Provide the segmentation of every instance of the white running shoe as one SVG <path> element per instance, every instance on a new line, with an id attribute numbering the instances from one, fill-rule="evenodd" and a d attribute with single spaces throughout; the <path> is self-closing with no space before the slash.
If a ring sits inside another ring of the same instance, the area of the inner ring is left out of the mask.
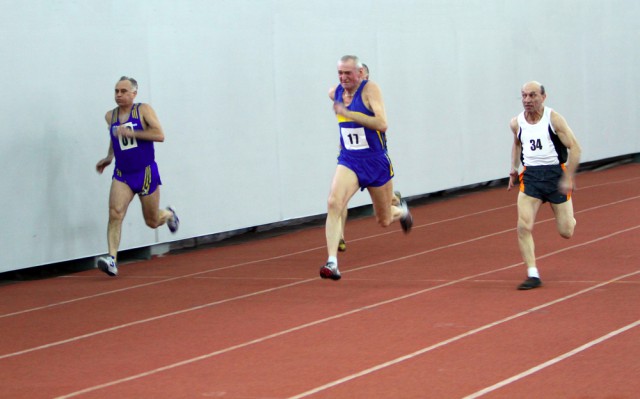
<path id="1" fill-rule="evenodd" d="M 97 261 L 97 265 L 100 270 L 110 276 L 118 276 L 118 269 L 115 260 L 111 255 L 100 257 Z"/>
<path id="2" fill-rule="evenodd" d="M 332 262 L 327 262 L 325 265 L 320 268 L 320 274 L 321 278 L 325 279 L 329 278 L 335 281 L 340 280 L 341 276 L 341 275 L 336 264 Z"/>

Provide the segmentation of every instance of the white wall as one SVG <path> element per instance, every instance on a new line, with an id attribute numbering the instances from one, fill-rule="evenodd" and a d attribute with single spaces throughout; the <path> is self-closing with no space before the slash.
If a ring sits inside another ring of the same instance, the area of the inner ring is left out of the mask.
<path id="1" fill-rule="evenodd" d="M 100 254 L 106 251 L 107 200 L 112 166 L 102 175 L 95 174 L 95 163 L 107 153 L 108 139 L 104 113 L 114 107 L 113 88 L 120 75 L 134 76 L 140 83 L 138 100 L 153 105 L 166 132 L 166 142 L 155 146 L 162 177 L 162 204 L 176 205 L 183 223 L 178 235 L 146 228 L 135 199 L 124 222 L 121 250 L 323 213 L 338 146 L 337 127 L 326 92 L 337 82 L 336 61 L 343 54 L 357 54 L 371 67 L 372 77 L 383 89 L 389 121 L 389 145 L 397 176 L 393 183 L 406 195 L 416 195 L 507 176 L 511 141 L 508 120 L 520 111 L 519 90 L 522 83 L 536 78 L 548 89 L 547 103 L 565 116 L 581 141 L 585 162 L 640 151 L 637 129 L 640 3 L 635 1 L 587 0 L 457 0 L 303 1 L 289 0 L 141 1 L 1 0 L 3 19 L 0 29 L 2 92 L 0 99 L 0 185 L 3 189 L 0 240 L 0 272 Z M 369 203 L 365 194 L 357 194 L 351 206 Z"/>

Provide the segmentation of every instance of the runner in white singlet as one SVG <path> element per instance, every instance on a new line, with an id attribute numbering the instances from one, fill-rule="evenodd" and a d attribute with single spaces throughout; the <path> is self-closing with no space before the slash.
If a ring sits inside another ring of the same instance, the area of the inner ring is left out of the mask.
<path id="1" fill-rule="evenodd" d="M 550 203 L 554 213 L 558 232 L 564 238 L 572 237 L 576 223 L 571 196 L 573 188 L 573 180 L 580 160 L 581 148 L 573 132 L 563 117 L 553 109 L 543 106 L 547 95 L 543 86 L 535 81 L 524 84 L 521 91 L 524 111 L 511 120 L 510 127 L 514 137 L 511 156 L 512 164 L 508 186 L 509 191 L 519 181 L 520 190 L 517 202 L 518 212 L 517 230 L 519 247 L 527 270 L 527 279 L 517 287 L 521 290 L 528 290 L 542 285 L 536 263 L 532 232 L 538 210 L 545 201 Z M 522 171 L 517 173 L 522 163 Z"/>

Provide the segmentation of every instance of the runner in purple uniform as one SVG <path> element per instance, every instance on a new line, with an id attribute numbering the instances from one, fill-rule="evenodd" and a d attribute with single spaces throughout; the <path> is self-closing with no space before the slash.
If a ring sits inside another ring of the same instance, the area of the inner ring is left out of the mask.
<path id="1" fill-rule="evenodd" d="M 161 181 L 154 154 L 154 142 L 164 142 L 164 132 L 152 107 L 143 103 L 134 103 L 138 87 L 135 79 L 123 75 L 117 83 L 115 89 L 115 101 L 118 106 L 106 113 L 105 119 L 109 127 L 110 143 L 107 156 L 96 163 L 96 170 L 101 174 L 112 161 L 116 159 L 109 199 L 109 218 L 107 235 L 108 241 L 108 255 L 98 259 L 98 268 L 111 276 L 118 276 L 117 256 L 121 235 L 122 223 L 130 203 L 136 194 L 139 196 L 145 221 L 149 227 L 156 228 L 166 223 L 173 234 L 178 230 L 179 220 L 173 208 L 159 209 L 160 189 Z"/>

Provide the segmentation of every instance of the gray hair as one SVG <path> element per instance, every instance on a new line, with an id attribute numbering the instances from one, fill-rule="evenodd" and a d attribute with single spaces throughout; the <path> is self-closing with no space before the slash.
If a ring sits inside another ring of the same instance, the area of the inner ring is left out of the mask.
<path id="1" fill-rule="evenodd" d="M 361 68 L 364 66 L 356 55 L 345 55 L 340 58 L 340 62 L 344 63 L 349 61 L 353 61 L 357 68 Z"/>
<path id="2" fill-rule="evenodd" d="M 123 76 L 119 79 L 119 83 L 121 81 L 128 81 L 130 82 L 134 92 L 138 90 L 138 85 L 137 81 L 133 78 L 131 77 Z"/>

